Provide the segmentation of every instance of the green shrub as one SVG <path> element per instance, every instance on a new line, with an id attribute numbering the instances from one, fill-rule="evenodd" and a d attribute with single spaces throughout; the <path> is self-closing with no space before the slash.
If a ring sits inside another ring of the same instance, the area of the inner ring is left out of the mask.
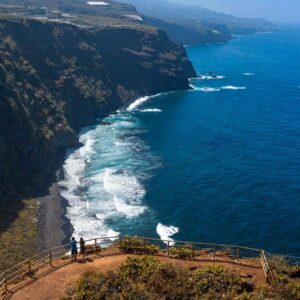
<path id="1" fill-rule="evenodd" d="M 94 252 L 98 253 L 102 252 L 102 249 L 100 245 L 97 245 L 96 248 L 94 244 L 89 244 L 91 245 L 86 245 L 86 254 L 96 253 Z"/>
<path id="2" fill-rule="evenodd" d="M 119 248 L 121 252 L 126 253 L 142 254 L 153 255 L 158 253 L 159 251 L 159 247 L 154 245 L 152 245 L 146 241 L 135 237 L 126 237 L 120 241 L 119 244 Z"/>
<path id="3" fill-rule="evenodd" d="M 195 257 L 195 252 L 191 247 L 187 246 L 172 246 L 171 248 L 170 246 L 169 252 L 170 256 L 175 258 L 184 259 L 191 259 Z"/>
<path id="4" fill-rule="evenodd" d="M 285 256 L 272 255 L 269 259 L 270 266 L 272 267 L 275 272 L 277 281 L 277 285 L 274 292 L 276 296 L 275 299 L 286 300 L 300 300 L 300 284 L 297 280 L 300 276 L 300 266 L 293 266 L 289 265 L 288 261 Z"/>
<path id="5" fill-rule="evenodd" d="M 298 282 L 292 282 L 280 281 L 276 289 L 276 293 L 280 298 L 277 299 L 286 300 L 300 300 L 300 283 Z"/>
<path id="6" fill-rule="evenodd" d="M 288 274 L 289 272 L 291 267 L 288 263 L 285 256 L 273 255 L 269 257 L 268 256 L 268 261 L 270 265 L 273 269 L 275 269 L 278 274 Z"/>
<path id="7" fill-rule="evenodd" d="M 195 279 L 196 288 L 200 294 L 211 293 L 218 293 L 223 294 L 227 292 L 236 294 L 240 294 L 246 292 L 252 292 L 254 288 L 252 281 L 246 281 L 236 274 L 227 270 L 223 267 L 208 266 L 199 269 L 195 271 L 194 275 Z"/>

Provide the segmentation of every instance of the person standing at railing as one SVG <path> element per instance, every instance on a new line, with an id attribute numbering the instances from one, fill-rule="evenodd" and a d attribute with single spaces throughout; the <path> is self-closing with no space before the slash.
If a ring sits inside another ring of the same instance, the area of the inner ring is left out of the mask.
<path id="1" fill-rule="evenodd" d="M 71 252 L 71 260 L 72 262 L 77 260 L 77 255 L 78 251 L 77 246 L 77 242 L 75 238 L 76 237 L 72 237 L 71 242 L 70 240 Z"/>
<path id="2" fill-rule="evenodd" d="M 86 255 L 86 251 L 85 242 L 83 238 L 81 236 L 80 241 L 80 253 L 81 253 L 83 258 L 83 262 L 87 261 L 85 259 Z"/>

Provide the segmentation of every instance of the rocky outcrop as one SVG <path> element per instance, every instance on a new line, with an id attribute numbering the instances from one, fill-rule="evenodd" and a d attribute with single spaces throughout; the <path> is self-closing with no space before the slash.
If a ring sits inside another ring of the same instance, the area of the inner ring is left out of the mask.
<path id="1" fill-rule="evenodd" d="M 97 29 L 85 29 L 75 26 L 59 23 L 41 22 L 32 20 L 0 19 L 0 197 L 3 201 L 8 195 L 26 193 L 41 184 L 53 171 L 53 166 L 59 152 L 68 147 L 78 146 L 77 132 L 80 127 L 91 124 L 99 117 L 118 108 L 140 96 L 178 89 L 188 89 L 188 78 L 195 75 L 194 69 L 189 61 L 183 48 L 176 45 L 169 40 L 164 32 L 145 26 Z"/>

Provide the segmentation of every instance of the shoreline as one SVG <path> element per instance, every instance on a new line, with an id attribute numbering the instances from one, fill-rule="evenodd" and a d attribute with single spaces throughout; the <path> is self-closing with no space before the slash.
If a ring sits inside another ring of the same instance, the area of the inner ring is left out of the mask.
<path id="1" fill-rule="evenodd" d="M 38 240 L 39 250 L 45 250 L 65 244 L 68 244 L 70 238 L 73 232 L 73 228 L 71 222 L 66 216 L 66 210 L 68 206 L 67 200 L 61 196 L 59 187 L 58 182 L 62 178 L 63 174 L 63 162 L 65 158 L 65 154 L 60 156 L 60 167 L 56 170 L 55 175 L 55 179 L 48 183 L 48 189 L 41 194 L 44 195 L 34 199 L 39 203 L 38 220 L 38 227 L 39 231 L 38 236 Z"/>
<path id="2" fill-rule="evenodd" d="M 38 196 L 34 198 L 39 203 L 38 220 L 38 240 L 39 250 L 43 251 L 48 249 L 66 244 L 68 244 L 74 230 L 70 220 L 66 215 L 66 211 L 68 206 L 68 201 L 60 193 L 60 189 L 58 183 L 64 177 L 63 170 L 63 166 L 66 159 L 66 151 L 71 148 L 67 148 L 58 155 L 55 170 L 52 177 L 38 192 Z M 169 91 L 165 91 L 146 96 L 139 96 L 128 103 L 115 110 L 105 114 L 98 118 L 91 124 L 82 127 L 77 131 L 78 138 L 80 134 L 80 131 L 85 128 L 99 124 L 108 116 L 112 114 L 117 114 L 120 109 L 128 108 L 131 105 L 142 98 L 148 98 L 148 99 L 167 93 L 175 92 L 176 90 Z M 72 149 L 79 149 L 80 147 Z M 180 88 L 178 91 L 182 91 Z"/>

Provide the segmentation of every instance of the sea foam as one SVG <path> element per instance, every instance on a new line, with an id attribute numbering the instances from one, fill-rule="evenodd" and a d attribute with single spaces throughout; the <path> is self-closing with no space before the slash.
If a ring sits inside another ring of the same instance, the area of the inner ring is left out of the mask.
<path id="1" fill-rule="evenodd" d="M 218 92 L 222 89 L 219 88 L 205 87 L 198 87 L 194 85 L 190 84 L 190 88 L 191 86 L 192 90 L 196 91 L 209 92 Z"/>
<path id="2" fill-rule="evenodd" d="M 112 196 L 116 211 L 121 214 L 122 214 L 128 218 L 136 217 L 137 216 L 144 212 L 146 208 L 142 204 L 142 200 L 146 192 L 144 188 L 135 176 L 129 174 L 125 171 L 119 172 L 113 169 L 107 168 L 104 173 L 103 180 L 103 186 L 105 191 Z"/>
<path id="3" fill-rule="evenodd" d="M 213 76 L 209 75 L 201 75 L 197 78 L 194 79 L 197 80 L 209 80 L 222 79 L 226 78 L 226 76 L 220 75 Z"/>
<path id="4" fill-rule="evenodd" d="M 100 125 L 85 129 L 79 137 L 83 147 L 69 152 L 64 165 L 64 179 L 59 183 L 62 196 L 68 201 L 67 215 L 74 229 L 75 238 L 83 237 L 88 240 L 97 237 L 114 237 L 118 236 L 123 224 L 127 229 L 132 220 L 149 211 L 143 201 L 146 193 L 144 181 L 152 176 L 152 170 L 160 166 L 160 160 L 152 154 L 148 146 L 138 137 L 143 131 L 140 121 L 136 115 L 130 111 L 123 110 L 104 119 Z"/>
<path id="5" fill-rule="evenodd" d="M 245 72 L 247 73 L 242 73 L 243 75 L 248 76 L 255 76 L 255 73 L 253 73 L 247 72 L 249 73 Z"/>
<path id="6" fill-rule="evenodd" d="M 127 110 L 130 111 L 137 109 L 139 106 L 146 102 L 150 99 L 150 96 L 144 96 L 146 97 L 142 97 L 136 100 L 128 106 Z"/>
<path id="7" fill-rule="evenodd" d="M 148 109 L 142 109 L 138 111 L 143 112 L 162 112 L 162 110 L 161 109 L 153 108 L 152 109 L 150 108 Z"/>
<path id="8" fill-rule="evenodd" d="M 95 141 L 93 136 L 93 132 L 91 131 L 80 135 L 80 141 L 84 146 L 74 151 L 70 151 L 63 167 L 64 171 L 64 179 L 59 182 L 60 190 L 61 195 L 68 201 L 67 216 L 69 218 L 74 230 L 74 235 L 77 239 L 83 236 L 86 239 L 94 238 L 97 236 L 116 237 L 118 233 L 105 225 L 104 220 L 98 218 L 90 212 L 88 205 L 88 203 L 85 198 L 81 194 L 81 190 L 85 188 L 86 182 L 84 175 L 86 165 L 90 162 L 91 156 L 93 153 L 93 145 Z"/>
<path id="9" fill-rule="evenodd" d="M 147 96 L 141 97 L 137 99 L 127 107 L 127 111 L 133 111 L 135 110 L 142 105 L 151 99 L 153 99 L 160 96 L 167 94 L 163 92 L 164 93 L 159 93 L 151 96 Z M 167 93 L 170 94 L 172 92 Z"/>
<path id="10" fill-rule="evenodd" d="M 173 239 L 171 237 L 179 232 L 179 228 L 178 228 L 174 226 L 168 226 L 164 225 L 161 223 L 160 222 L 157 226 L 156 230 L 158 235 L 159 235 L 161 240 L 163 240 L 165 244 L 169 243 L 167 241 L 171 242 L 170 243 L 170 245 L 174 245 L 175 243 Z"/>
<path id="11" fill-rule="evenodd" d="M 229 86 L 225 86 L 221 88 L 224 90 L 245 90 L 246 88 L 247 87 L 242 87 L 227 85 Z"/>

